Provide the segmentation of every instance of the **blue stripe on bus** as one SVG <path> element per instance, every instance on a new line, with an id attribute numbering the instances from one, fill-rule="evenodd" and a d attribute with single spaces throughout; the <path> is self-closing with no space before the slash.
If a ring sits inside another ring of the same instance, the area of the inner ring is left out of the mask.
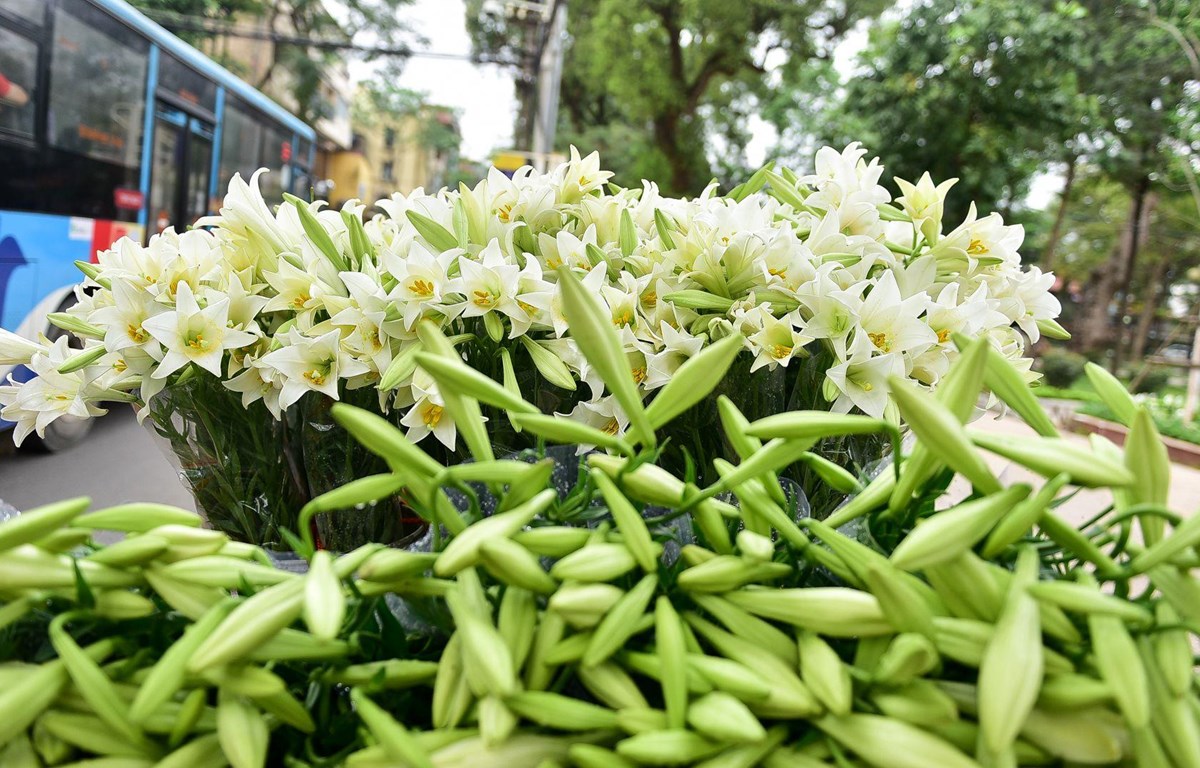
<path id="1" fill-rule="evenodd" d="M 209 77 L 251 105 L 283 124 L 287 128 L 312 141 L 317 137 L 314 130 L 284 108 L 247 84 L 197 50 L 163 28 L 122 0 L 90 0 L 95 4 L 103 8 L 122 21 L 147 37 L 155 44 L 174 55 L 199 72 Z"/>
<path id="2" fill-rule="evenodd" d="M 159 63 L 159 47 L 151 43 L 149 51 L 146 100 L 143 106 L 144 110 L 139 188 L 143 203 L 138 212 L 138 224 L 144 228 L 147 224 L 150 191 L 153 131 L 155 112 L 155 94 L 157 86 Z"/>
<path id="3" fill-rule="evenodd" d="M 215 126 L 212 145 L 213 145 L 208 194 L 210 200 L 218 196 L 220 162 L 225 102 L 225 90 L 223 86 L 218 85 L 216 94 L 215 117 Z"/>

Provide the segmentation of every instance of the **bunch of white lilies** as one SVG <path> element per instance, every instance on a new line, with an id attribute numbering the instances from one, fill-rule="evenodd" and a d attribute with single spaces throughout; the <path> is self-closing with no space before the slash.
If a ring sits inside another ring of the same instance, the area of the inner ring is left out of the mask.
<path id="1" fill-rule="evenodd" d="M 485 344 L 508 384 L 530 368 L 548 385 L 576 392 L 573 417 L 616 434 L 625 430 L 626 417 L 580 353 L 560 309 L 559 270 L 573 270 L 608 309 L 626 350 L 632 376 L 647 397 L 666 383 L 680 364 L 718 338 L 740 333 L 754 369 L 801 365 L 819 345 L 825 348 L 824 396 L 833 411 L 895 417 L 887 379 L 895 374 L 933 388 L 958 353 L 952 335 L 984 336 L 1026 372 L 1025 341 L 1058 332 L 1059 303 L 1049 292 L 1054 276 L 1020 264 L 1021 226 L 1006 226 L 998 214 L 969 218 L 943 234 L 943 200 L 953 181 L 935 185 L 926 174 L 915 185 L 897 179 L 902 196 L 895 198 L 879 182 L 884 167 L 855 143 L 843 150 L 820 149 L 810 176 L 766 168 L 723 197 L 714 183 L 694 199 L 665 198 L 650 181 L 638 189 L 615 188 L 593 152 L 542 174 L 526 167 L 509 178 L 494 169 L 473 188 L 392 195 L 368 218 L 357 200 L 338 210 L 292 198 L 275 207 L 265 203 L 254 178 L 233 177 L 221 211 L 183 234 L 168 230 L 142 245 L 125 238 L 88 265 L 74 306 L 51 319 L 83 342 L 83 349 L 0 333 L 0 365 L 27 365 L 37 377 L 0 387 L 0 417 L 17 423 L 16 440 L 64 415 L 94 416 L 110 401 L 144 402 L 193 375 L 218 377 L 247 406 L 261 399 L 276 417 L 310 391 L 336 399 L 347 389 L 375 388 L 381 411 L 399 411 L 412 439 L 433 436 L 453 448 L 457 433 L 435 381 L 416 364 L 418 321 L 433 317 L 457 344 Z"/>

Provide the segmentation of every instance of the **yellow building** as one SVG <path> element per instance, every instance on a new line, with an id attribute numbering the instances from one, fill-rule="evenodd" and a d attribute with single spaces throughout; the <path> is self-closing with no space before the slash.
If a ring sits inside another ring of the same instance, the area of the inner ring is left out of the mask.
<path id="1" fill-rule="evenodd" d="M 353 112 L 354 138 L 350 150 L 332 154 L 327 165 L 327 178 L 334 183 L 327 197 L 335 207 L 351 199 L 358 199 L 370 206 L 395 192 L 407 194 L 418 188 L 433 191 L 447 184 L 458 163 L 459 130 L 453 112 L 446 108 L 417 103 L 401 112 L 384 111 L 368 98 L 358 98 Z"/>

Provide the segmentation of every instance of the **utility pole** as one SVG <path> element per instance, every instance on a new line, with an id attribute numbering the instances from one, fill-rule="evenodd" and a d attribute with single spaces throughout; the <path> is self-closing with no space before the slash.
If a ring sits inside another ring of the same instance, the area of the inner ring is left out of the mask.
<path id="1" fill-rule="evenodd" d="M 545 156 L 552 151 L 556 124 L 566 31 L 566 0 L 548 0 L 541 2 L 526 0 L 508 0 L 505 7 L 509 20 L 521 26 L 523 56 L 520 68 L 514 79 L 518 110 L 514 126 L 513 145 L 517 152 L 526 154 L 534 165 L 544 170 Z"/>

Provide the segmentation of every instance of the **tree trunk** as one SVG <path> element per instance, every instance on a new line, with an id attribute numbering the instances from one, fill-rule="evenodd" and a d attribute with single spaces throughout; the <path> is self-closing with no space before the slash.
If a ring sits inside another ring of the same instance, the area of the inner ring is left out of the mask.
<path id="1" fill-rule="evenodd" d="M 1128 234 L 1128 223 L 1126 228 L 1111 250 L 1109 256 L 1102 265 L 1093 271 L 1085 295 L 1086 310 L 1081 319 L 1078 334 L 1080 352 L 1087 354 L 1101 347 L 1110 336 L 1110 320 L 1109 311 L 1117 283 L 1116 273 Z"/>
<path id="2" fill-rule="evenodd" d="M 1044 273 L 1052 270 L 1056 250 L 1059 243 L 1076 175 L 1078 160 L 1078 156 L 1072 156 L 1069 160 L 1055 220 L 1042 256 L 1039 266 Z"/>
<path id="3" fill-rule="evenodd" d="M 1167 270 L 1169 259 L 1165 256 L 1155 261 L 1143 295 L 1143 306 L 1133 338 L 1130 357 L 1130 361 L 1139 361 L 1144 358 L 1146 346 L 1164 291 L 1163 279 Z"/>
<path id="4" fill-rule="evenodd" d="M 1111 344 L 1114 340 L 1111 327 L 1110 310 L 1130 254 L 1134 251 L 1134 239 L 1144 202 L 1145 190 L 1143 184 L 1138 184 L 1132 191 L 1130 210 L 1121 234 L 1104 263 L 1093 270 L 1087 295 L 1087 308 L 1079 330 L 1079 347 L 1085 353 L 1094 352 L 1106 344 Z"/>
<path id="5" fill-rule="evenodd" d="M 1115 373 L 1122 362 L 1125 345 L 1126 328 L 1123 321 L 1129 309 L 1132 277 L 1138 253 L 1147 240 L 1150 229 L 1150 219 L 1157 202 L 1157 195 L 1149 190 L 1151 181 L 1147 177 L 1140 180 L 1134 191 L 1136 213 L 1131 216 L 1132 231 L 1122 265 L 1121 273 L 1121 281 L 1118 287 L 1120 294 L 1117 316 L 1114 353 L 1110 359 L 1110 370 Z"/>
<path id="6" fill-rule="evenodd" d="M 699 193 L 700 189 L 693 189 L 694 181 L 690 163 L 686 153 L 680 146 L 680 116 L 674 111 L 665 113 L 654 121 L 654 136 L 655 144 L 670 165 L 669 194 L 693 196 Z"/>

